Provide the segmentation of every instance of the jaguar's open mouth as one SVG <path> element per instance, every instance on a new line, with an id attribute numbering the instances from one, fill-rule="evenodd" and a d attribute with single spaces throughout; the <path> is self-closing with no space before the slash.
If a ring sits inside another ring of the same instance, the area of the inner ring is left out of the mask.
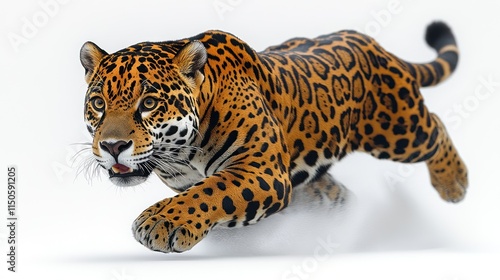
<path id="1" fill-rule="evenodd" d="M 134 171 L 129 167 L 119 163 L 115 163 L 117 164 L 113 165 L 110 171 L 111 173 L 118 174 L 128 174 Z"/>
<path id="2" fill-rule="evenodd" d="M 108 170 L 110 180 L 115 184 L 119 186 L 133 186 L 139 184 L 143 182 L 148 178 L 151 173 L 151 171 L 145 168 L 133 169 L 129 167 L 122 164 L 116 163 L 118 164 L 113 165 L 111 169 Z"/>

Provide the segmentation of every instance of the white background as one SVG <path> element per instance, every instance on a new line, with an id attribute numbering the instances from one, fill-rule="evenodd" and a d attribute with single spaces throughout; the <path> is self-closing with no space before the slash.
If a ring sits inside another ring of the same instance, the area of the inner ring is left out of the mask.
<path id="1" fill-rule="evenodd" d="M 11 279 L 107 279 L 120 280 L 161 278 L 296 279 L 435 279 L 443 280 L 500 279 L 500 212 L 499 155 L 500 53 L 500 22 L 498 1 L 424 1 L 402 0 L 348 1 L 279 0 L 273 1 L 227 0 L 188 1 L 72 1 L 41 0 L 37 1 L 3 1 L 0 5 L 0 59 L 2 146 L 1 165 L 6 178 L 6 167 L 12 163 L 18 167 L 18 273 L 7 272 L 7 227 L 0 226 L 1 274 Z M 450 23 L 462 50 L 457 72 L 440 86 L 423 90 L 427 106 L 444 120 L 456 145 L 469 168 L 470 188 L 466 199 L 457 205 L 443 203 L 432 188 L 424 165 L 419 164 L 411 166 L 376 160 L 364 155 L 352 155 L 334 168 L 333 173 L 355 193 L 357 201 L 345 215 L 324 218 L 317 212 L 278 214 L 261 224 L 240 230 L 216 232 L 188 253 L 164 255 L 147 250 L 133 240 L 130 228 L 132 221 L 146 207 L 172 193 L 155 178 L 139 187 L 119 190 L 103 176 L 89 183 L 72 163 L 72 158 L 81 147 L 73 143 L 89 142 L 83 121 L 83 98 L 86 87 L 78 55 L 81 44 L 90 39 L 110 53 L 140 41 L 159 41 L 189 37 L 209 29 L 221 29 L 237 35 L 258 50 L 296 36 L 312 37 L 344 29 L 356 29 L 374 37 L 388 50 L 409 61 L 428 62 L 436 56 L 423 40 L 425 27 L 436 18 Z M 1 217 L 7 217 L 5 178 L 0 201 Z M 335 243 L 326 256 L 325 242 Z"/>

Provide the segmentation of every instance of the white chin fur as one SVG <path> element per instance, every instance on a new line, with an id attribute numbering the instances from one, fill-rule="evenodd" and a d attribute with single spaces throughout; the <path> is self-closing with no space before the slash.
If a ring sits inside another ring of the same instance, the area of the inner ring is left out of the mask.
<path id="1" fill-rule="evenodd" d="M 132 176 L 130 177 L 111 177 L 110 180 L 112 183 L 120 187 L 129 187 L 138 185 L 146 181 L 147 179 L 147 177 L 143 176 Z"/>

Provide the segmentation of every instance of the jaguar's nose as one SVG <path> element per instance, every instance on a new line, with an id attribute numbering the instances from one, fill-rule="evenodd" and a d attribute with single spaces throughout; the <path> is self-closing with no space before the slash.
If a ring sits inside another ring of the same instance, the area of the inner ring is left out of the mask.
<path id="1" fill-rule="evenodd" d="M 122 140 L 121 140 L 113 142 L 103 141 L 99 143 L 102 150 L 103 150 L 108 153 L 116 159 L 117 159 L 120 153 L 128 149 L 128 148 L 132 146 L 132 142 L 131 140 L 127 142 Z"/>

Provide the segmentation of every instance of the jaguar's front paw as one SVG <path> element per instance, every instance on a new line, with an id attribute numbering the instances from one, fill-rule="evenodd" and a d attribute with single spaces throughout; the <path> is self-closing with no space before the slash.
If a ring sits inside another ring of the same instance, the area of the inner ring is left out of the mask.
<path id="1" fill-rule="evenodd" d="M 132 229 L 136 240 L 151 250 L 167 253 L 172 252 L 183 252 L 190 249 L 203 238 L 201 235 L 196 235 L 198 232 L 193 229 L 192 230 L 190 225 L 182 225 L 178 224 L 174 221 L 170 221 L 162 215 L 153 215 L 145 219 L 141 216 L 135 220 Z"/>

